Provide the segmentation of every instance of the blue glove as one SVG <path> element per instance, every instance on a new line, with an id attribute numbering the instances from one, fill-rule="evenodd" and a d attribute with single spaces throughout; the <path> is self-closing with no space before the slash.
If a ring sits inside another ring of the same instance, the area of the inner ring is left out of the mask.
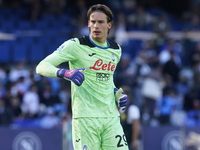
<path id="1" fill-rule="evenodd" d="M 127 96 L 123 91 L 121 87 L 120 89 L 114 88 L 115 99 L 120 110 L 119 110 L 121 113 L 124 112 L 127 104 L 128 98 Z"/>
<path id="2" fill-rule="evenodd" d="M 57 77 L 63 78 L 67 80 L 71 81 L 77 85 L 78 86 L 79 86 L 83 83 L 84 79 L 84 74 L 82 73 L 85 69 L 86 68 L 83 68 L 79 69 L 71 70 L 63 69 L 59 69 L 57 72 Z"/>

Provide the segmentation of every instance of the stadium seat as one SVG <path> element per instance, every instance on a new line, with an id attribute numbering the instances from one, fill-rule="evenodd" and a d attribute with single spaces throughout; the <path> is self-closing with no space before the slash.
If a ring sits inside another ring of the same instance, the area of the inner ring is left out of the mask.
<path id="1" fill-rule="evenodd" d="M 57 48 L 61 45 L 53 44 L 51 46 L 50 44 L 47 48 L 46 55 L 48 55 L 52 53 L 56 50 L 57 50 Z"/>
<path id="2" fill-rule="evenodd" d="M 16 30 L 16 25 L 14 21 L 15 20 L 10 19 L 9 20 L 3 21 L 1 21 L 0 30 L 0 31 L 8 33 L 11 33 Z"/>
<path id="3" fill-rule="evenodd" d="M 28 51 L 27 50 L 27 46 L 24 44 L 15 44 L 13 47 L 13 60 L 14 62 L 27 61 L 28 59 L 27 55 Z"/>
<path id="4" fill-rule="evenodd" d="M 25 21 L 21 20 L 18 24 L 18 29 L 21 30 L 32 30 L 33 28 L 33 27 L 30 21 Z"/>
<path id="5" fill-rule="evenodd" d="M 10 47 L 8 45 L 4 45 L 0 44 L 0 62 L 2 63 L 6 63 L 10 61 Z"/>
<path id="6" fill-rule="evenodd" d="M 36 43 L 33 37 L 21 37 L 17 39 L 19 40 L 21 44 L 28 45 L 32 45 Z"/>
<path id="7" fill-rule="evenodd" d="M 29 61 L 34 62 L 38 62 L 42 60 L 43 58 L 44 60 L 45 54 L 44 56 L 45 52 L 45 45 L 41 44 L 37 44 L 35 45 L 31 45 L 28 50 L 29 50 L 29 56 L 28 57 L 30 58 Z"/>
<path id="8" fill-rule="evenodd" d="M 19 18 L 23 18 L 28 14 L 28 10 L 26 8 L 18 7 L 13 9 L 13 13 L 12 14 L 19 17 Z"/>
<path id="9" fill-rule="evenodd" d="M 50 45 L 53 43 L 55 43 L 55 39 L 58 37 L 52 36 L 42 36 L 37 38 L 39 44 Z"/>
<path id="10" fill-rule="evenodd" d="M 49 23 L 50 22 L 56 22 L 56 19 L 54 15 L 48 14 L 43 14 L 41 18 L 41 20 L 43 20 Z"/>
<path id="11" fill-rule="evenodd" d="M 58 31 L 54 29 L 55 30 L 51 29 L 51 30 L 46 29 L 48 30 L 44 30 L 44 35 L 50 37 L 48 36 L 52 36 L 56 37 L 58 35 Z"/>
<path id="12" fill-rule="evenodd" d="M 69 15 L 67 14 L 63 14 L 59 15 L 58 19 L 61 24 L 70 24 L 71 19 Z"/>
<path id="13" fill-rule="evenodd" d="M 69 39 L 69 37 L 67 36 L 58 36 L 60 37 L 56 38 L 56 40 L 55 44 L 58 46 L 59 46 L 63 43 Z"/>
<path id="14" fill-rule="evenodd" d="M 48 30 L 49 27 L 48 22 L 41 20 L 40 21 L 36 21 L 35 24 L 35 29 L 40 30 Z"/>

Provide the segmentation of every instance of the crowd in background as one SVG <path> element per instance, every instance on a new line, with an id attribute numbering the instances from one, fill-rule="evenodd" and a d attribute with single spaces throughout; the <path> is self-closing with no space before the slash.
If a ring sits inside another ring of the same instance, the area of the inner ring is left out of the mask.
<path id="1" fill-rule="evenodd" d="M 78 0 L 73 1 L 67 0 L 0 0 L 0 9 L 11 8 L 26 8 L 21 20 L 28 20 L 33 23 L 41 20 L 43 14 L 48 14 L 58 16 L 65 15 L 69 16 L 70 26 L 72 26 L 69 37 L 81 36 L 88 33 L 86 13 L 89 6 L 98 3 L 103 3 L 108 5 L 113 11 L 115 17 L 113 26 L 108 36 L 121 44 L 123 52 L 121 60 L 117 67 L 114 77 L 115 81 L 117 87 L 126 86 L 130 87 L 132 91 L 132 102 L 139 107 L 141 115 L 141 124 L 149 126 L 177 125 L 196 126 L 200 126 L 200 41 L 185 37 L 177 39 L 172 36 L 168 36 L 168 32 L 175 31 L 185 33 L 192 31 L 198 33 L 200 30 L 199 9 L 197 9 L 200 4 L 199 0 L 188 1 L 180 2 L 180 7 L 171 7 L 171 13 L 169 6 L 171 1 L 149 1 L 149 3 L 144 0 L 140 1 L 132 0 L 110 0 L 106 1 L 98 0 L 94 1 Z M 22 61 L 13 63 L 1 63 L 0 68 L 0 125 L 15 127 L 19 126 L 26 127 L 28 126 L 49 128 L 63 125 L 64 127 L 71 123 L 71 109 L 70 86 L 71 83 L 62 79 L 52 78 L 48 78 L 35 74 L 35 68 L 37 62 Z M 130 39 L 125 33 L 134 31 L 143 31 L 155 33 L 157 34 L 156 38 L 152 38 L 140 40 Z M 67 69 L 68 64 L 61 64 Z M 173 2 L 178 4 L 177 0 Z M 10 16 L 4 16 L 7 17 L 13 18 Z M 136 46 L 131 45 L 135 43 Z"/>

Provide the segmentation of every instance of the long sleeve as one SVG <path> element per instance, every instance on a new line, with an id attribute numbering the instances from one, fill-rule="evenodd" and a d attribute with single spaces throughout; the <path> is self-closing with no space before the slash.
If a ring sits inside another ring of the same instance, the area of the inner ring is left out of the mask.
<path id="1" fill-rule="evenodd" d="M 59 47 L 59 48 L 40 62 L 36 68 L 36 73 L 47 77 L 57 77 L 56 73 L 59 68 L 55 67 L 57 66 L 64 62 L 73 61 L 75 61 L 77 59 L 76 55 L 78 52 L 76 50 L 76 44 L 75 40 L 69 40 L 65 42 Z"/>
<path id="2" fill-rule="evenodd" d="M 36 73 L 42 75 L 42 76 L 51 77 L 57 77 L 56 73 L 57 73 L 58 68 L 55 67 L 58 66 L 60 64 L 59 61 L 58 62 L 55 56 L 54 58 L 52 53 L 51 55 L 48 56 L 37 65 L 36 69 Z"/>

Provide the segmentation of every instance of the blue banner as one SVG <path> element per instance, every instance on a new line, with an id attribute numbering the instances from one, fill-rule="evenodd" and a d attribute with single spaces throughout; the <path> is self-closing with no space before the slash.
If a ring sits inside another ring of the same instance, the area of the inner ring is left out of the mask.
<path id="1" fill-rule="evenodd" d="M 144 150 L 196 150 L 200 149 L 200 127 L 143 127 L 142 133 L 143 147 Z"/>
<path id="2" fill-rule="evenodd" d="M 35 128 L 30 128 L 16 129 L 4 128 L 0 128 L 0 149 L 3 150 L 62 150 L 62 129 L 60 128 L 47 129 Z"/>

